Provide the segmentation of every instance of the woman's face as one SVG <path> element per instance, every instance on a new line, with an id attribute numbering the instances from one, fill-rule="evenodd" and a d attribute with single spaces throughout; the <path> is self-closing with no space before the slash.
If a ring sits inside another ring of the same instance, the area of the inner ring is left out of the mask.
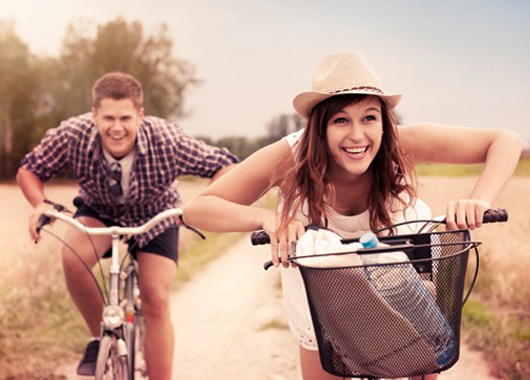
<path id="1" fill-rule="evenodd" d="M 381 145 L 383 130 L 383 126 L 380 100 L 375 97 L 369 97 L 359 102 L 348 105 L 331 117 L 328 122 L 326 132 L 330 160 L 329 175 L 333 178 L 344 180 L 354 180 L 366 172 L 374 159 Z"/>

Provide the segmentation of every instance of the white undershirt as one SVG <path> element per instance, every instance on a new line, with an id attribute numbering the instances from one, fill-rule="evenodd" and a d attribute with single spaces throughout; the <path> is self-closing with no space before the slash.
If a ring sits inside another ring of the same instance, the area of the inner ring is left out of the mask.
<path id="1" fill-rule="evenodd" d="M 299 268 L 287 268 L 281 267 L 281 272 L 284 307 L 291 331 L 298 343 L 306 349 L 311 350 L 318 350 L 316 338 L 313 328 L 309 306 L 307 299 L 305 287 Z M 331 209 L 328 214 L 328 228 L 345 238 L 359 237 L 363 233 L 370 230 L 370 218 L 368 210 L 358 215 L 342 215 Z M 404 210 L 398 201 L 394 201 L 389 215 L 393 224 L 406 220 L 431 219 L 431 210 L 422 200 L 416 199 L 414 204 Z M 295 146 L 302 136 L 303 129 L 284 137 L 294 151 Z M 420 225 L 411 224 L 398 227 L 396 233 L 405 234 L 416 232 Z M 307 224 L 309 221 L 304 210 L 297 210 L 296 217 Z M 405 193 L 402 198 L 408 201 Z M 283 200 L 280 196 L 280 207 Z M 307 209 L 306 204 L 303 208 Z"/>
<path id="2" fill-rule="evenodd" d="M 127 197 L 129 192 L 130 180 L 130 176 L 134 159 L 136 153 L 136 149 L 133 150 L 125 156 L 118 160 L 111 155 L 104 147 L 103 149 L 103 154 L 106 160 L 109 165 L 114 162 L 118 162 L 121 166 L 122 175 L 121 178 L 121 184 L 123 195 L 119 199 L 119 203 L 124 203 Z"/>

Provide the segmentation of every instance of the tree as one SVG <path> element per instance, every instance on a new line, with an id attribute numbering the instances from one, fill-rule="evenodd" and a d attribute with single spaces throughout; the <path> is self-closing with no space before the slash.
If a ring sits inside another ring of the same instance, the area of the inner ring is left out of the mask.
<path id="1" fill-rule="evenodd" d="M 121 18 L 98 26 L 94 37 L 90 36 L 90 24 L 86 23 L 71 24 L 68 28 L 57 70 L 56 82 L 61 84 L 55 90 L 57 120 L 88 111 L 91 107 L 91 88 L 96 79 L 108 72 L 115 71 L 127 72 L 135 77 L 142 83 L 144 91 L 144 103 L 147 113 L 162 117 L 185 116 L 184 95 L 186 89 L 199 82 L 195 77 L 194 67 L 187 61 L 175 58 L 172 51 L 172 41 L 168 34 L 168 27 L 163 24 L 156 35 L 149 36 L 144 33 L 142 25 L 139 21 L 128 22 Z"/>
<path id="2" fill-rule="evenodd" d="M 15 34 L 13 22 L 0 21 L 0 178 L 12 177 L 17 163 L 29 141 L 28 127 L 32 124 L 34 113 L 34 107 L 37 91 L 36 75 L 33 65 L 34 58 L 29 52 L 27 45 Z"/>
<path id="3" fill-rule="evenodd" d="M 198 136 L 198 138 L 206 142 L 206 143 L 220 147 L 225 147 L 238 156 L 242 160 L 246 158 L 256 151 L 270 144 L 279 140 L 285 136 L 298 130 L 305 126 L 305 120 L 296 114 L 286 115 L 287 114 L 282 114 L 276 117 L 275 117 L 266 125 L 267 133 L 266 135 L 252 139 L 248 139 L 244 137 L 239 137 L 235 136 L 225 137 L 215 140 L 205 136 Z"/>
<path id="4" fill-rule="evenodd" d="M 266 128 L 268 132 L 266 136 L 268 143 L 274 142 L 293 132 L 297 131 L 305 126 L 305 120 L 297 114 L 292 114 L 288 115 L 282 114 L 272 119 L 267 125 Z"/>
<path id="5" fill-rule="evenodd" d="M 141 22 L 127 22 L 120 17 L 113 21 L 97 26 L 89 22 L 79 22 L 70 25 L 67 29 L 60 57 L 38 57 L 31 54 L 26 44 L 15 34 L 13 22 L 0 21 L 0 178 L 11 178 L 23 155 L 36 145 L 46 130 L 57 125 L 64 119 L 90 110 L 92 106 L 91 89 L 96 79 L 110 71 L 123 71 L 131 74 L 140 80 L 144 89 L 144 103 L 147 113 L 167 118 L 186 115 L 184 100 L 186 89 L 200 82 L 195 78 L 195 68 L 185 60 L 178 59 L 173 55 L 172 42 L 165 25 L 161 25 L 157 33 L 150 35 L 145 34 Z"/>

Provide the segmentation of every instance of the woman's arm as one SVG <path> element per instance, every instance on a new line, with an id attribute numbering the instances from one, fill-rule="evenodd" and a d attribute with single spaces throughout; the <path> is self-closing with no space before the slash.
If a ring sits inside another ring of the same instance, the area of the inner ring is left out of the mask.
<path id="1" fill-rule="evenodd" d="M 247 232 L 261 229 L 265 230 L 271 239 L 271 246 L 272 260 L 275 267 L 279 265 L 281 256 L 282 265 L 288 266 L 289 249 L 296 240 L 305 232 L 303 223 L 296 219 L 292 220 L 284 230 L 278 232 L 278 219 L 275 211 L 251 205 L 262 196 L 271 188 L 271 184 L 279 167 L 289 160 L 294 165 L 293 155 L 289 145 L 286 140 L 281 140 L 264 148 L 255 153 L 210 185 L 184 207 L 184 218 L 185 222 L 202 229 L 215 232 Z"/>
<path id="2" fill-rule="evenodd" d="M 469 198 L 450 202 L 447 207 L 446 217 L 450 229 L 480 227 L 483 213 L 497 197 L 513 173 L 519 160 L 522 149 L 522 142 L 518 134 L 512 131 L 497 129 L 484 129 L 465 127 L 453 127 L 431 123 L 422 123 L 398 128 L 400 141 L 404 151 L 412 160 L 416 164 L 422 162 L 462 164 L 484 163 L 483 170 L 470 194 Z"/>
<path id="3" fill-rule="evenodd" d="M 262 228 L 265 220 L 274 216 L 275 212 L 251 205 L 270 189 L 271 181 L 279 164 L 287 159 L 292 160 L 291 149 L 286 141 L 281 140 L 273 144 L 261 149 L 233 168 L 210 185 L 184 207 L 184 221 L 196 227 L 209 231 L 218 232 L 252 231 Z"/>

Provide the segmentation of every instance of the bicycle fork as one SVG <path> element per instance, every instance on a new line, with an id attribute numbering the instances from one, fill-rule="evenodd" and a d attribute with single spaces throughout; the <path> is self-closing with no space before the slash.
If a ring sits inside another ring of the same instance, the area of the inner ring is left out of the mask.
<path id="1" fill-rule="evenodd" d="M 118 304 L 119 282 L 120 269 L 119 260 L 119 235 L 116 233 L 112 233 L 112 250 L 111 265 L 109 273 L 110 280 L 110 284 L 108 305 L 104 307 L 102 318 L 102 335 L 112 331 L 117 340 L 117 352 L 120 357 L 126 356 L 128 352 L 126 343 L 123 338 L 123 333 L 116 332 L 118 328 L 124 325 L 125 320 L 125 314 L 123 308 Z"/>

